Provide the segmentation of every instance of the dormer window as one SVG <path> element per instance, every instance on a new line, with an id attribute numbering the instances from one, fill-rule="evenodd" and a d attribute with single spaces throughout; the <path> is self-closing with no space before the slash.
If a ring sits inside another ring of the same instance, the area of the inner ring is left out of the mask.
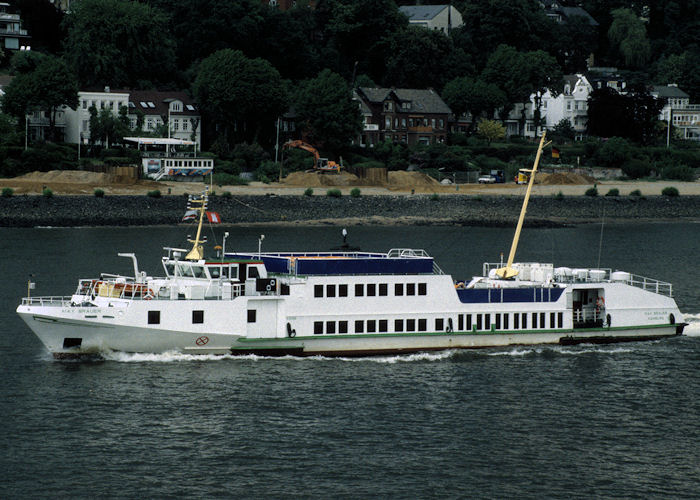
<path id="1" fill-rule="evenodd" d="M 170 107 L 171 111 L 178 112 L 182 111 L 182 103 L 179 101 L 173 101 L 172 103 L 171 101 Z"/>
<path id="2" fill-rule="evenodd" d="M 409 110 L 411 109 L 411 102 L 403 102 L 402 105 L 402 109 Z"/>
<path id="3" fill-rule="evenodd" d="M 384 104 L 384 110 L 387 111 L 393 111 L 393 102 L 389 101 L 385 101 Z"/>

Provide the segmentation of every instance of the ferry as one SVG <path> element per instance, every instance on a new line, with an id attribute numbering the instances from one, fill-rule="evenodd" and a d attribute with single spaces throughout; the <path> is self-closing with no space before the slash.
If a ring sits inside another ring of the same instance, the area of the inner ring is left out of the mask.
<path id="1" fill-rule="evenodd" d="M 542 135 L 507 262 L 484 263 L 480 275 L 463 281 L 444 273 L 430 255 L 422 249 L 398 248 L 379 253 L 345 249 L 329 252 L 227 252 L 223 248 L 216 257 L 205 259 L 201 234 L 203 221 L 208 217 L 206 193 L 190 199 L 200 220 L 191 250 L 165 247 L 160 278 L 140 270 L 135 254 L 118 254 L 133 261 L 133 276 L 102 274 L 97 278 L 79 280 L 76 291 L 70 296 L 24 297 L 16 311 L 55 358 L 70 358 L 118 351 L 130 353 L 165 353 L 293 356 L 362 356 L 444 350 L 547 344 L 605 343 L 659 339 L 682 334 L 685 324 L 674 299 L 672 284 L 619 270 L 596 268 L 555 267 L 552 263 L 513 262 L 536 170 L 546 138 Z"/>

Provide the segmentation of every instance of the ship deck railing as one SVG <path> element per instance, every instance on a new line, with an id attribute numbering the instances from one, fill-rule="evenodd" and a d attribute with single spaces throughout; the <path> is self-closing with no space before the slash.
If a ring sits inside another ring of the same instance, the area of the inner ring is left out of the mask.
<path id="1" fill-rule="evenodd" d="M 39 296 L 35 297 L 26 297 L 22 298 L 22 305 L 35 306 L 56 306 L 65 307 L 71 305 L 72 298 L 68 296 Z"/>
<path id="2" fill-rule="evenodd" d="M 629 279 L 612 279 L 613 274 L 613 270 L 609 268 L 583 269 L 586 273 L 579 274 L 565 275 L 557 274 L 556 269 L 547 268 L 547 270 L 552 272 L 551 279 L 553 283 L 562 284 L 595 283 L 623 283 L 651 292 L 669 297 L 673 297 L 673 288 L 671 283 L 639 275 L 628 273 Z M 505 263 L 487 263 L 483 263 L 483 276 L 488 277 L 491 269 L 497 269 L 505 266 Z M 526 281 L 546 281 L 546 276 L 541 280 L 523 280 Z M 591 273 L 591 271 L 600 271 L 600 273 Z"/>

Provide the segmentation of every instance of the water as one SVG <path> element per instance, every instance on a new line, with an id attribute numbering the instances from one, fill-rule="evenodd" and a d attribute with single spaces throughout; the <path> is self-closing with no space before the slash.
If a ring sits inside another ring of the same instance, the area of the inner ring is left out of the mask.
<path id="1" fill-rule="evenodd" d="M 606 225 L 600 265 L 673 282 L 677 302 L 691 323 L 686 336 L 658 342 L 594 346 L 513 348 L 357 359 L 224 357 L 115 354 L 99 362 L 54 362 L 13 311 L 20 297 L 26 294 L 27 274 L 34 273 L 39 295 L 72 293 L 79 278 L 103 272 L 131 273 L 131 261 L 116 256 L 116 252 L 137 252 L 142 268 L 156 274 L 162 245 L 183 245 L 178 228 L 0 229 L 0 249 L 5 257 L 0 295 L 0 357 L 1 377 L 0 497 L 215 497 L 568 498 L 572 497 L 697 498 L 700 487 L 700 381 L 700 291 L 696 257 L 697 223 Z M 480 271 L 482 260 L 496 261 L 510 246 L 511 230 L 483 228 L 413 227 L 350 227 L 349 242 L 369 251 L 410 246 L 429 250 L 444 270 L 464 279 Z M 518 258 L 524 261 L 544 260 L 575 267 L 597 267 L 600 227 L 591 226 L 568 229 L 526 229 Z M 227 249 L 256 250 L 259 233 L 266 234 L 262 250 L 323 250 L 340 244 L 340 227 L 308 228 L 228 228 Z"/>

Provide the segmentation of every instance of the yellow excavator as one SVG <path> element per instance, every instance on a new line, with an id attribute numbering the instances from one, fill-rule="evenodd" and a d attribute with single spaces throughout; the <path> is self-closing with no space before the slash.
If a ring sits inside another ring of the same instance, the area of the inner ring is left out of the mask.
<path id="1" fill-rule="evenodd" d="M 329 172 L 332 173 L 340 173 L 341 165 L 333 161 L 321 157 L 317 149 L 311 145 L 300 140 L 294 140 L 288 142 L 283 145 L 283 148 L 298 148 L 307 151 L 314 155 L 315 162 L 313 169 L 321 173 Z"/>

